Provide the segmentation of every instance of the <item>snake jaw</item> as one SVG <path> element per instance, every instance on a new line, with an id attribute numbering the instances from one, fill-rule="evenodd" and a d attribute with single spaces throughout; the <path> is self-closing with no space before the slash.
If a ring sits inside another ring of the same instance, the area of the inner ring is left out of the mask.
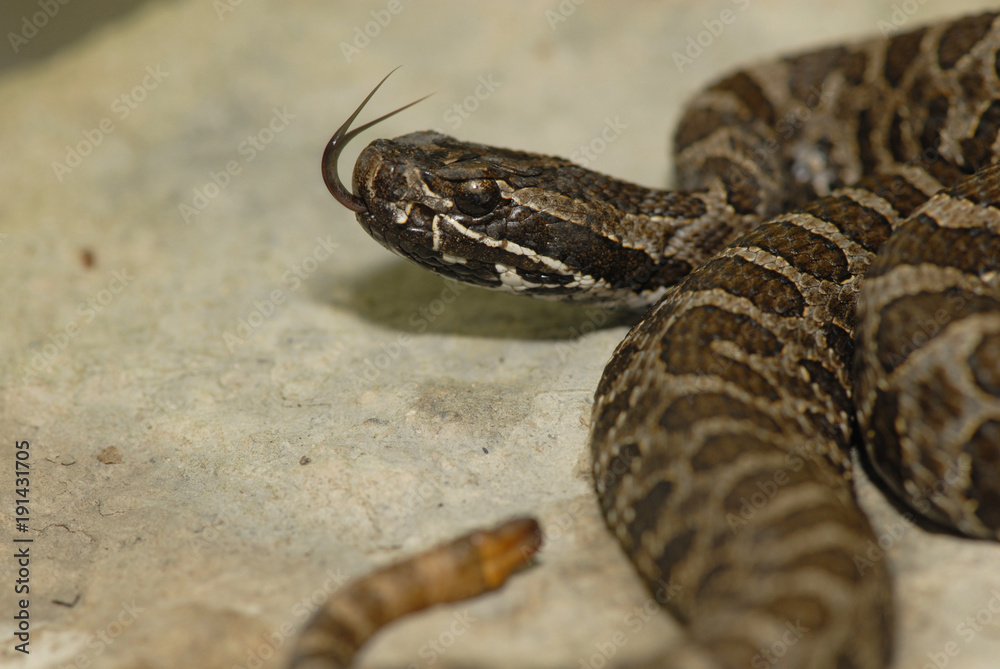
<path id="1" fill-rule="evenodd" d="M 354 194 L 341 181 L 338 170 L 338 160 L 345 146 L 357 135 L 374 125 L 426 99 L 430 94 L 383 115 L 378 118 L 352 130 L 350 126 L 361 111 L 381 86 L 399 67 L 392 70 L 373 88 L 350 116 L 336 131 L 326 146 L 321 161 L 321 168 L 324 181 L 331 195 L 346 208 L 360 214 L 368 212 L 368 207 L 364 199 Z"/>

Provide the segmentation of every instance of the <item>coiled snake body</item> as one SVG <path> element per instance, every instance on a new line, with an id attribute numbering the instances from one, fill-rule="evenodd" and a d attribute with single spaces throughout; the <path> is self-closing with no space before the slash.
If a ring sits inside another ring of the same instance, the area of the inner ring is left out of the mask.
<path id="1" fill-rule="evenodd" d="M 666 655 L 661 666 L 731 668 L 766 666 L 839 669 L 889 666 L 895 625 L 886 563 L 862 559 L 876 535 L 853 497 L 849 450 L 858 431 L 874 466 L 889 488 L 924 516 L 971 536 L 996 538 L 1000 529 L 1000 314 L 997 285 L 1000 262 L 1000 168 L 995 166 L 1000 120 L 1000 20 L 985 13 L 891 37 L 794 56 L 728 76 L 694 99 L 677 130 L 675 144 L 679 191 L 659 191 L 621 182 L 556 158 L 465 143 L 430 131 L 371 143 L 357 159 L 351 192 L 340 183 L 335 162 L 344 143 L 365 127 L 348 132 L 353 115 L 328 145 L 322 166 L 328 187 L 378 242 L 425 267 L 470 283 L 548 298 L 653 307 L 618 347 L 596 391 L 591 434 L 596 486 L 607 523 L 652 589 L 665 582 L 682 586 L 665 603 L 687 629 L 685 644 Z M 322 657 L 345 663 L 384 616 L 397 573 L 322 609 L 299 647 L 299 667 Z M 808 631 L 779 658 L 759 654 L 792 628 Z M 534 527 L 523 521 L 499 535 L 521 534 L 534 548 Z M 348 614 L 351 601 L 379 615 Z M 501 550 L 504 571 L 515 562 Z"/>

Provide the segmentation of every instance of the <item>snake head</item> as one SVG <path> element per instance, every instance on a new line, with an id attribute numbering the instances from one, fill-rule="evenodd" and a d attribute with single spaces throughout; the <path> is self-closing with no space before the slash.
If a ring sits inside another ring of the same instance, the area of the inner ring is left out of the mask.
<path id="1" fill-rule="evenodd" d="M 594 303 L 626 303 L 640 309 L 661 296 L 664 285 L 690 270 L 663 256 L 658 257 L 620 237 L 622 220 L 631 214 L 622 206 L 640 198 L 647 189 L 616 181 L 559 158 L 465 142 L 431 131 L 416 132 L 393 139 L 376 139 L 360 153 L 353 171 L 353 192 L 346 189 L 337 175 L 336 160 L 346 141 L 373 123 L 348 131 L 360 107 L 332 138 L 323 156 L 323 176 L 333 196 L 356 213 L 358 221 L 374 239 L 396 253 L 439 274 L 471 284 L 521 294 Z"/>
<path id="2" fill-rule="evenodd" d="M 596 281 L 588 270 L 587 248 L 595 249 L 600 240 L 578 225 L 555 216 L 543 202 L 559 198 L 538 185 L 555 171 L 572 167 L 567 161 L 464 142 L 427 130 L 389 140 L 377 139 L 362 151 L 355 166 L 353 180 L 355 191 L 367 208 L 356 217 L 368 233 L 387 248 L 442 275 L 476 285 L 520 293 L 554 296 L 581 294 Z"/>

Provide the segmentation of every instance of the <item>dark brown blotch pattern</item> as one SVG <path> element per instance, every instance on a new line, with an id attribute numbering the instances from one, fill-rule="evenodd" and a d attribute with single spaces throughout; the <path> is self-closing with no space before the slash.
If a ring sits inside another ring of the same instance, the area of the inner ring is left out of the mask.
<path id="1" fill-rule="evenodd" d="M 805 207 L 804 212 L 834 225 L 849 239 L 870 251 L 877 251 L 888 237 L 892 230 L 890 222 L 876 210 L 858 203 L 846 196 L 832 196 L 817 201 Z"/>
<path id="2" fill-rule="evenodd" d="M 952 267 L 970 274 L 979 274 L 983 268 L 996 268 L 1000 258 L 1000 237 L 985 228 L 947 228 L 939 226 L 935 220 L 926 214 L 919 214 L 901 225 L 901 234 L 896 236 L 873 265 L 868 275 L 869 279 L 881 276 L 903 261 L 910 265 L 930 264 L 942 267 Z"/>
<path id="3" fill-rule="evenodd" d="M 758 119 L 770 126 L 775 123 L 775 111 L 770 101 L 759 85 L 748 72 L 739 72 L 724 79 L 712 86 L 710 90 L 731 92 L 743 103 L 749 113 L 749 117 Z"/>
<path id="4" fill-rule="evenodd" d="M 920 43 L 926 33 L 926 29 L 919 29 L 915 31 L 894 36 L 889 41 L 886 53 L 883 74 L 888 84 L 893 87 L 898 87 L 908 69 L 915 61 L 914 54 L 919 53 Z"/>
<path id="5" fill-rule="evenodd" d="M 957 288 L 937 293 L 924 291 L 903 296 L 891 301 L 882 308 L 880 325 L 877 332 L 875 356 L 887 373 L 891 372 L 904 362 L 911 354 L 939 335 L 951 324 L 972 314 L 994 312 L 999 306 L 995 300 L 987 296 L 971 295 Z"/>
<path id="6" fill-rule="evenodd" d="M 722 416 L 737 420 L 745 420 L 772 432 L 781 433 L 781 429 L 773 418 L 740 400 L 721 393 L 710 392 L 694 395 L 685 395 L 671 402 L 660 417 L 659 424 L 663 427 L 673 431 L 682 431 L 701 420 Z"/>
<path id="7" fill-rule="evenodd" d="M 720 289 L 732 295 L 748 299 L 756 306 L 763 311 L 781 316 L 802 316 L 805 303 L 805 299 L 793 281 L 776 271 L 758 266 L 738 256 L 715 258 L 705 265 L 703 270 L 691 275 L 684 283 L 684 289 L 691 291 L 699 290 Z"/>
<path id="8" fill-rule="evenodd" d="M 698 450 L 691 456 L 690 463 L 695 471 L 707 471 L 720 465 L 731 462 L 750 453 L 765 453 L 774 451 L 774 445 L 762 440 L 751 434 L 743 433 L 739 434 L 727 433 L 709 436 L 705 439 Z"/>
<path id="9" fill-rule="evenodd" d="M 706 305 L 688 310 L 680 315 L 662 337 L 663 345 L 659 356 L 671 373 L 690 373 L 700 367 L 707 371 L 718 364 L 719 360 L 713 358 L 712 343 L 719 340 L 732 342 L 742 350 L 754 355 L 773 356 L 780 352 L 782 345 L 778 338 L 765 327 L 747 315 L 731 312 L 716 306 Z"/>
<path id="10" fill-rule="evenodd" d="M 996 397 L 1000 397 L 1000 334 L 994 333 L 984 336 L 969 357 L 968 365 L 978 386 L 985 392 Z"/>
<path id="11" fill-rule="evenodd" d="M 742 165 L 726 157 L 714 156 L 704 161 L 702 166 L 704 173 L 717 175 L 722 179 L 727 196 L 727 202 L 737 214 L 743 215 L 755 213 L 762 202 L 760 195 L 761 189 L 757 177 Z"/>
<path id="12" fill-rule="evenodd" d="M 740 244 L 760 248 L 783 259 L 800 272 L 810 275 L 819 279 L 839 283 L 851 277 L 847 257 L 835 242 L 819 234 L 806 229 L 789 221 L 776 221 L 760 225 L 741 239 Z"/>
<path id="13" fill-rule="evenodd" d="M 961 141 L 963 154 L 970 167 L 975 170 L 981 169 L 992 162 L 993 156 L 990 148 L 1000 132 L 1000 100 L 993 100 L 980 117 L 973 137 Z"/>
<path id="14" fill-rule="evenodd" d="M 991 13 L 957 19 L 951 23 L 942 35 L 938 47 L 938 62 L 941 68 L 946 70 L 954 67 L 960 58 L 971 50 L 973 46 L 982 40 L 996 16 Z"/>
<path id="15" fill-rule="evenodd" d="M 659 520 L 658 510 L 667 507 L 674 487 L 670 481 L 664 480 L 659 480 L 638 499 L 634 503 L 632 507 L 635 513 L 634 519 L 628 526 L 628 531 L 634 545 L 640 545 L 642 534 L 655 528 Z M 676 554 L 675 560 L 682 558 L 688 544 L 688 540 L 683 540 L 676 543 L 673 548 Z M 684 536 L 683 532 L 678 538 Z"/>
<path id="16" fill-rule="evenodd" d="M 995 531 L 1000 531 L 1000 421 L 990 420 L 983 423 L 964 447 L 963 452 L 972 458 L 971 490 L 969 496 L 978 500 L 976 515 L 984 525 Z"/>

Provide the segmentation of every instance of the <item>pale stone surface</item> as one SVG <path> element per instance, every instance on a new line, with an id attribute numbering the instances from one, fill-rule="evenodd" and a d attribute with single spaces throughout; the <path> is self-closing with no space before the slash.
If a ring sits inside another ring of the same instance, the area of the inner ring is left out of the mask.
<path id="1" fill-rule="evenodd" d="M 665 142 L 683 100 L 715 75 L 752 58 L 877 30 L 878 20 L 916 10 L 910 24 L 989 5 L 985 2 L 916 3 L 766 0 L 701 3 L 637 3 L 253 2 L 155 4 L 44 63 L 1 79 L 0 248 L 0 344 L 5 364 L 0 416 L 8 474 L 15 440 L 31 442 L 31 655 L 25 659 L 10 643 L 14 563 L 2 559 L 4 665 L 42 667 L 277 667 L 305 613 L 343 579 L 476 527 L 524 513 L 539 515 L 549 535 L 540 562 L 497 595 L 407 620 L 379 639 L 363 659 L 364 666 L 599 666 L 603 653 L 640 659 L 676 632 L 664 615 L 647 622 L 633 613 L 649 600 L 599 519 L 591 489 L 586 431 L 593 388 L 624 327 L 605 324 L 604 314 L 450 286 L 383 251 L 326 192 L 317 169 L 325 140 L 383 74 L 404 63 L 363 116 L 369 118 L 433 90 L 438 93 L 365 138 L 436 127 L 466 139 L 591 159 L 579 152 L 610 124 L 627 127 L 591 161 L 600 170 L 650 184 L 666 183 Z M 899 578 L 901 635 L 898 667 L 920 667 L 942 657 L 954 668 L 993 667 L 1000 648 L 998 548 L 910 529 L 870 485 L 863 490 Z M 673 58 L 725 11 L 730 22 L 682 72 Z M 3 527 L 13 527 L 12 478 L 5 479 Z M 341 161 L 346 175 L 363 140 Z M 66 149 L 81 144 L 79 163 Z M 345 55 L 342 43 L 364 46 Z"/>

